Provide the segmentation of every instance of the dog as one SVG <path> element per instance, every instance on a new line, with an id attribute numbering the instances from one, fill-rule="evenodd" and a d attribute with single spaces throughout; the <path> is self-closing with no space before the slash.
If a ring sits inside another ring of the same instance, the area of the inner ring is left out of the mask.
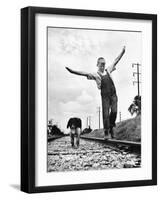
<path id="1" fill-rule="evenodd" d="M 74 139 L 76 136 L 76 146 L 78 149 L 80 142 L 80 136 L 82 127 L 82 123 L 80 118 L 76 118 L 77 117 L 73 118 L 70 118 L 67 124 L 67 128 L 70 128 L 70 132 L 71 142 L 72 147 L 75 147 L 74 143 Z"/>

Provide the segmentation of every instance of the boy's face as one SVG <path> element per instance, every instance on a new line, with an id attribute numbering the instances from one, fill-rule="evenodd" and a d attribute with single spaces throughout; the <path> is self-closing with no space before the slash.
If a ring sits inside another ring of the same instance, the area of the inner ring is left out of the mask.
<path id="1" fill-rule="evenodd" d="M 106 65 L 105 60 L 106 59 L 102 58 L 100 59 L 99 59 L 97 64 L 98 68 L 99 71 L 103 73 L 105 69 L 105 63 Z"/>

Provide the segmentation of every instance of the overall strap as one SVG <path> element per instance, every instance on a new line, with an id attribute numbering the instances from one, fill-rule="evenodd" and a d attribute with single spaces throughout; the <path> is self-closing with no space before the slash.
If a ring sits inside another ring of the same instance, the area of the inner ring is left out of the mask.
<path id="1" fill-rule="evenodd" d="M 103 76 L 101 73 L 97 72 L 97 73 L 101 78 L 102 80 Z"/>

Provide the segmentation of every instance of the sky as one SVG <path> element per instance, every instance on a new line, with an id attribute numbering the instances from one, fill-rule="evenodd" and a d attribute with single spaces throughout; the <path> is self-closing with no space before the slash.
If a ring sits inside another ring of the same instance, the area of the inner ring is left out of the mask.
<path id="1" fill-rule="evenodd" d="M 128 108 L 137 94 L 137 85 L 133 85 L 133 81 L 136 81 L 136 77 L 133 77 L 133 73 L 137 69 L 132 67 L 132 63 L 141 63 L 142 59 L 142 32 L 136 32 L 115 31 L 105 30 L 95 30 L 60 28 L 48 27 L 48 82 L 48 120 L 51 119 L 66 133 L 69 131 L 65 128 L 70 117 L 78 117 L 82 119 L 83 128 L 85 128 L 87 123 L 87 117 L 91 115 L 91 128 L 94 129 L 98 128 L 99 124 L 98 115 L 98 107 L 101 106 L 101 97 L 100 92 L 97 88 L 96 82 L 93 80 L 87 80 L 87 78 L 75 75 L 68 72 L 64 67 L 69 67 L 75 70 L 79 70 L 89 72 L 97 72 L 97 67 L 96 65 L 98 57 L 104 57 L 106 61 L 106 67 L 111 64 L 121 51 L 124 45 L 126 48 L 126 52 L 120 61 L 116 66 L 116 70 L 111 74 L 114 81 L 118 97 L 118 110 L 117 121 L 120 121 L 119 112 L 121 112 L 121 119 L 124 120 L 132 117 L 129 112 Z M 102 122 L 102 114 L 101 117 L 101 127 L 103 127 Z"/>

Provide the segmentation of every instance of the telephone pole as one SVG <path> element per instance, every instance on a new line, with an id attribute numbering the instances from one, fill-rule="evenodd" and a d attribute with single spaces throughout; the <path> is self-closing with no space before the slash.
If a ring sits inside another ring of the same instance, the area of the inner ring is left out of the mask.
<path id="1" fill-rule="evenodd" d="M 133 72 L 133 76 L 134 78 L 136 74 L 137 76 L 137 81 L 133 81 L 133 86 L 136 82 L 137 83 L 138 91 L 138 96 L 140 96 L 140 85 L 141 81 L 140 83 L 140 77 L 141 73 L 139 71 L 139 67 L 142 65 L 138 63 L 134 63 L 133 62 L 132 67 L 135 67 L 136 65 L 137 71 L 138 72 Z"/>
<path id="2" fill-rule="evenodd" d="M 91 116 L 87 117 L 89 118 L 89 127 L 91 127 Z"/>
<path id="3" fill-rule="evenodd" d="M 101 110 L 99 105 L 98 109 L 98 113 L 99 121 L 99 130 L 100 128 L 100 118 Z"/>
<path id="4" fill-rule="evenodd" d="M 88 128 L 88 116 L 87 119 L 87 123 L 86 127 Z"/>
<path id="5" fill-rule="evenodd" d="M 121 123 L 121 110 L 119 113 L 119 118 Z"/>
<path id="6" fill-rule="evenodd" d="M 91 116 L 88 116 L 87 119 L 87 128 L 91 127 Z"/>

